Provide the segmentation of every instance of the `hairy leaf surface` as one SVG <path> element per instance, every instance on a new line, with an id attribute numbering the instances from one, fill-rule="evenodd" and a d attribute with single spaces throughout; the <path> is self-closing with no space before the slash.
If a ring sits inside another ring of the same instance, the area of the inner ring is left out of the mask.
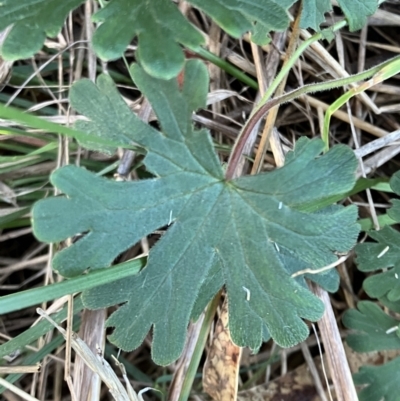
<path id="1" fill-rule="evenodd" d="M 357 352 L 367 352 L 385 350 L 400 349 L 400 338 L 398 334 L 399 330 L 394 330 L 400 323 L 400 322 L 384 313 L 380 307 L 374 303 L 369 301 L 360 301 L 357 306 L 358 310 L 352 309 L 346 311 L 343 318 L 343 324 L 348 328 L 357 332 L 353 334 L 349 334 L 346 338 L 348 345 Z"/>
<path id="2" fill-rule="evenodd" d="M 228 293 L 231 336 L 236 344 L 256 349 L 269 334 L 282 346 L 291 346 L 307 338 L 308 329 L 302 318 L 314 321 L 320 318 L 323 311 L 322 303 L 308 291 L 301 278 L 293 279 L 282 254 L 299 261 L 299 267 L 318 268 L 336 261 L 335 252 L 346 252 L 354 245 L 359 229 L 356 223 L 357 211 L 355 207 L 332 206 L 313 213 L 301 212 L 302 206 L 334 194 L 346 192 L 354 186 L 357 162 L 351 150 L 345 146 L 336 146 L 322 156 L 323 142 L 304 138 L 298 142 L 293 152 L 289 153 L 284 167 L 269 173 L 226 180 L 208 133 L 204 130 L 194 130 L 191 120 L 191 111 L 205 105 L 207 89 L 207 71 L 201 62 L 193 60 L 186 64 L 183 87 L 179 87 L 176 80 L 158 80 L 151 77 L 138 65 L 132 67 L 131 72 L 139 88 L 151 103 L 161 125 L 161 132 L 144 123 L 132 113 L 122 100 L 109 76 L 100 76 L 96 85 L 87 79 L 77 82 L 72 89 L 71 101 L 74 108 L 90 119 L 78 127 L 93 135 L 93 143 L 97 136 L 120 138 L 121 146 L 134 143 L 146 150 L 145 165 L 156 178 L 134 182 L 116 182 L 99 177 L 81 168 L 70 166 L 57 170 L 50 179 L 66 196 L 42 200 L 34 206 L 33 223 L 35 233 L 42 241 L 55 242 L 82 232 L 83 238 L 56 255 L 52 265 L 64 276 L 74 276 L 89 268 L 106 267 L 124 250 L 155 230 L 167 226 L 167 231 L 151 250 L 146 267 L 132 279 L 112 283 L 84 294 L 84 302 L 90 309 L 125 303 L 109 319 L 107 324 L 116 328 L 110 340 L 123 349 L 131 350 L 138 346 L 153 325 L 153 358 L 157 363 L 166 364 L 180 356 L 185 340 L 186 328 L 190 318 L 207 305 L 212 296 L 224 285 Z M 328 280 L 314 278 L 331 287 L 337 284 L 327 272 Z"/>

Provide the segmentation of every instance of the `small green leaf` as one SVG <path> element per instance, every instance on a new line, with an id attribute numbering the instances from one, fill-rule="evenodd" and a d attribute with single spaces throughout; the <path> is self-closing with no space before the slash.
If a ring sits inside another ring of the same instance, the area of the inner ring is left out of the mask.
<path id="1" fill-rule="evenodd" d="M 252 31 L 251 40 L 254 43 L 260 46 L 264 46 L 271 42 L 271 38 L 269 34 L 269 30 L 267 30 L 262 24 L 256 23 L 258 24 L 255 24 Z"/>
<path id="2" fill-rule="evenodd" d="M 104 22 L 96 31 L 93 38 L 93 45 L 96 52 L 102 59 L 107 60 L 119 58 L 124 52 L 134 36 L 138 36 L 139 45 L 138 50 L 139 58 L 143 67 L 149 74 L 162 79 L 169 79 L 177 75 L 183 67 L 184 57 L 178 43 L 193 49 L 197 48 L 203 41 L 201 34 L 185 19 L 176 6 L 169 0 L 113 0 L 93 16 L 94 22 Z"/>
<path id="3" fill-rule="evenodd" d="M 13 25 L 11 30 L 4 42 L 1 51 L 2 57 L 7 60 L 14 60 L 28 58 L 41 49 L 46 36 L 54 37 L 59 33 L 67 15 L 70 11 L 82 4 L 85 0 L 65 0 L 61 1 L 57 0 L 2 0 L 0 4 L 0 32 L 10 25 Z"/>
<path id="4" fill-rule="evenodd" d="M 384 296 L 379 298 L 379 302 L 390 310 L 397 313 L 400 313 L 400 303 L 399 301 L 395 301 L 395 302 L 389 300 L 386 295 Z"/>
<path id="5" fill-rule="evenodd" d="M 330 11 L 332 8 L 330 0 L 304 0 L 302 7 L 303 7 L 302 11 L 301 20 L 300 24 L 303 29 L 311 28 L 316 31 L 320 31 L 320 26 L 325 20 L 325 14 Z"/>
<path id="6" fill-rule="evenodd" d="M 252 31 L 254 23 L 260 24 L 265 30 L 266 34 L 273 30 L 283 30 L 287 28 L 289 24 L 288 8 L 297 1 L 295 0 L 260 0 L 256 1 L 248 0 L 188 0 L 194 5 L 208 14 L 228 33 L 233 36 L 238 38 L 247 31 Z"/>
<path id="7" fill-rule="evenodd" d="M 305 205 L 354 188 L 357 161 L 350 148 L 338 145 L 322 156 L 323 142 L 304 138 L 297 143 L 293 152 L 289 153 L 284 167 L 269 173 L 226 181 L 208 132 L 194 130 L 191 119 L 192 110 L 205 104 L 208 83 L 206 67 L 196 59 L 186 63 L 183 87 L 179 87 L 176 80 L 159 80 L 149 76 L 138 64 L 132 67 L 131 72 L 136 84 L 152 105 L 161 126 L 161 133 L 139 120 L 122 100 L 109 77 L 100 76 L 97 85 L 87 80 L 75 83 L 71 97 L 73 108 L 90 118 L 83 128 L 93 136 L 93 142 L 111 133 L 114 141 L 120 138 L 121 144 L 134 143 L 146 150 L 145 165 L 156 178 L 130 182 L 117 182 L 98 177 L 84 169 L 71 166 L 53 172 L 51 180 L 66 196 L 41 200 L 33 208 L 33 225 L 36 236 L 45 241 L 58 241 L 80 233 L 83 237 L 56 255 L 52 265 L 65 276 L 74 276 L 88 269 L 106 267 L 122 252 L 145 236 L 162 227 L 168 227 L 166 232 L 151 250 L 146 267 L 136 276 L 87 291 L 83 296 L 85 305 L 93 309 L 124 303 L 106 322 L 115 329 L 109 339 L 122 349 L 131 350 L 139 346 L 153 325 L 153 359 L 160 364 L 168 364 L 179 356 L 183 348 L 187 324 L 219 289 L 226 285 L 229 303 L 231 336 L 236 344 L 256 349 L 269 334 L 280 346 L 291 346 L 307 338 L 308 328 L 301 318 L 315 321 L 323 314 L 323 305 L 304 285 L 301 277 L 293 279 L 280 253 L 298 261 L 297 266 L 316 270 L 337 260 L 336 252 L 347 252 L 354 245 L 359 231 L 356 207 L 332 206 L 310 214 L 300 210 Z M 310 278 L 336 289 L 338 280 L 329 274 Z M 113 117 L 107 119 L 111 107 Z"/>
<path id="8" fill-rule="evenodd" d="M 368 295 L 374 298 L 380 298 L 386 296 L 388 300 L 392 302 L 396 302 L 400 300 L 400 286 L 398 282 L 400 274 L 400 269 L 396 267 L 388 272 L 381 273 L 370 277 L 364 281 L 363 286 L 365 290 Z"/>
<path id="9" fill-rule="evenodd" d="M 393 175 L 390 180 L 390 186 L 392 190 L 396 193 L 400 195 L 400 171 L 399 171 L 394 174 Z"/>
<path id="10" fill-rule="evenodd" d="M 112 0 L 93 16 L 93 21 L 101 23 L 93 37 L 93 46 L 97 54 L 105 61 L 121 57 L 133 38 L 138 37 L 138 46 L 136 56 L 147 73 L 161 79 L 170 79 L 180 72 L 184 64 L 184 56 L 181 44 L 197 52 L 203 42 L 203 37 L 197 30 L 180 12 L 175 4 L 170 0 Z M 13 25 L 1 49 L 3 59 L 12 60 L 30 57 L 41 48 L 46 36 L 55 37 L 61 29 L 68 13 L 84 2 L 83 0 L 3 0 L 0 4 L 0 31 Z M 284 30 L 289 26 L 289 8 L 298 0 L 198 0 L 189 0 L 193 5 L 203 11 L 216 21 L 226 32 L 237 38 L 249 31 L 253 33 L 256 43 L 267 43 L 269 32 Z M 372 15 L 378 7 L 378 0 L 339 0 L 340 5 L 349 22 L 350 30 L 356 30 L 365 25 L 367 16 Z M 326 0 L 305 0 L 301 24 L 305 28 L 310 27 L 317 30 L 324 19 L 324 14 L 330 10 L 330 2 Z"/>
<path id="11" fill-rule="evenodd" d="M 395 302 L 400 300 L 400 233 L 396 230 L 388 226 L 384 226 L 381 230 L 377 231 L 373 230 L 369 231 L 369 236 L 376 241 L 375 243 L 369 242 L 365 242 L 357 245 L 355 249 L 357 257 L 356 260 L 359 270 L 367 272 L 374 271 L 381 269 L 388 269 L 382 273 L 371 276 L 364 280 L 363 286 L 369 296 L 377 298 L 387 297 L 388 302 Z M 400 220 L 400 204 L 397 199 L 392 200 L 393 207 L 388 210 L 387 216 L 395 222 Z M 391 177 L 390 186 L 395 193 L 400 194 L 400 172 L 398 172 Z"/>
<path id="12" fill-rule="evenodd" d="M 400 222 L 400 200 L 398 199 L 392 199 L 392 206 L 388 211 L 388 215 L 394 220 L 398 222 Z M 390 185 L 393 191 L 398 195 L 400 195 L 400 171 L 398 171 L 391 177 L 390 181 Z"/>
<path id="13" fill-rule="evenodd" d="M 359 371 L 359 372 L 354 375 L 354 383 L 359 386 L 363 385 L 367 385 L 367 387 L 361 390 L 358 395 L 360 401 L 398 401 L 400 390 L 400 382 L 398 377 L 398 373 L 400 370 L 400 357 L 399 357 L 381 366 L 362 366 Z"/>
<path id="14" fill-rule="evenodd" d="M 367 352 L 385 350 L 400 349 L 400 339 L 396 333 L 399 331 L 398 327 L 400 322 L 384 313 L 379 306 L 372 302 L 368 301 L 360 301 L 357 305 L 358 310 L 352 309 L 346 311 L 343 318 L 343 324 L 348 328 L 357 332 L 347 336 L 346 341 L 351 348 L 357 352 Z"/>
<path id="15" fill-rule="evenodd" d="M 365 242 L 357 245 L 355 249 L 357 256 L 356 260 L 359 270 L 367 272 L 374 271 L 381 269 L 389 269 L 381 273 L 376 274 L 365 279 L 363 285 L 368 295 L 375 298 L 379 298 L 386 295 L 390 301 L 396 301 L 400 299 L 400 233 L 391 227 L 386 226 L 379 231 L 370 231 L 368 235 L 378 243 Z"/>
<path id="16" fill-rule="evenodd" d="M 378 7 L 378 0 L 338 0 L 339 6 L 340 6 L 348 21 L 351 32 L 361 29 L 367 22 L 367 17 L 375 13 Z M 320 32 L 320 24 L 325 22 L 325 14 L 333 9 L 329 0 L 304 0 L 301 21 L 301 27 L 305 29 L 310 28 Z"/>
<path id="17" fill-rule="evenodd" d="M 339 6 L 340 6 L 348 21 L 350 30 L 351 32 L 361 29 L 367 22 L 367 18 L 375 13 L 378 8 L 379 2 L 378 0 L 338 0 Z"/>

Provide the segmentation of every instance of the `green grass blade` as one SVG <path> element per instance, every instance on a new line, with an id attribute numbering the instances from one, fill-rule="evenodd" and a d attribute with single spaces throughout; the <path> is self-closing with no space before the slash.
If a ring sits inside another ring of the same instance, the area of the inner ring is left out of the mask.
<path id="1" fill-rule="evenodd" d="M 69 128 L 64 126 L 47 121 L 34 115 L 25 113 L 13 107 L 7 107 L 1 104 L 0 105 L 0 118 L 3 118 L 21 123 L 28 126 L 49 132 L 63 135 L 75 138 L 81 141 L 92 141 L 96 140 L 97 143 L 113 147 L 121 147 L 121 143 L 103 138 L 98 137 L 94 138 L 93 135 L 88 135 L 87 133 Z M 125 145 L 124 147 L 133 149 L 135 147 Z"/>
<path id="2" fill-rule="evenodd" d="M 1 297 L 0 298 L 0 314 L 8 313 L 58 298 L 62 296 L 79 292 L 86 290 L 105 284 L 137 274 L 144 265 L 144 258 L 129 261 L 110 268 L 97 270 L 91 273 L 51 285 L 24 291 Z"/>
<path id="3" fill-rule="evenodd" d="M 43 318 L 40 322 L 26 330 L 19 335 L 0 346 L 0 358 L 3 358 L 4 356 L 9 355 L 16 350 L 21 349 L 30 344 L 31 344 L 39 338 L 54 328 L 54 327 L 51 323 L 44 319 Z M 63 309 L 59 312 L 51 316 L 54 321 L 59 324 L 66 319 L 68 312 L 68 307 L 66 304 Z M 81 298 L 77 297 L 74 301 L 74 314 L 79 313 L 84 307 Z"/>
<path id="4" fill-rule="evenodd" d="M 65 340 L 62 335 L 57 335 L 51 342 L 47 344 L 37 352 L 29 356 L 24 360 L 23 359 L 22 365 L 33 365 L 38 363 L 55 350 L 62 345 Z M 21 373 L 9 374 L 5 379 L 10 383 L 14 383 L 24 375 Z M 79 328 L 80 324 L 80 318 L 78 318 L 74 321 L 73 330 L 75 331 Z M 6 390 L 4 387 L 0 386 L 0 395 Z"/>
<path id="5" fill-rule="evenodd" d="M 25 215 L 30 212 L 30 207 L 25 207 L 16 211 L 5 215 L 0 217 L 0 228 L 5 228 L 7 224 Z"/>

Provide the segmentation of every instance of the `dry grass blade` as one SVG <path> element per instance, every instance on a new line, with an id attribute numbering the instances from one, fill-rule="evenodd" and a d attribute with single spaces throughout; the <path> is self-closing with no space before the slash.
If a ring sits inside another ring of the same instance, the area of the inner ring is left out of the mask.
<path id="1" fill-rule="evenodd" d="M 119 379 L 110 365 L 102 356 L 94 354 L 84 341 L 83 341 L 74 333 L 72 333 L 71 342 L 71 346 L 74 350 L 91 370 L 99 375 L 101 379 L 109 389 L 115 401 L 137 401 L 129 396 L 127 390 L 122 385 Z M 66 331 L 51 319 L 42 309 L 38 308 L 37 313 L 46 319 L 66 338 Z"/>
<path id="2" fill-rule="evenodd" d="M 260 143 L 252 170 L 252 174 L 260 173 L 262 166 L 262 162 L 268 146 L 269 141 L 277 166 L 281 167 L 284 163 L 285 158 L 279 138 L 279 136 L 274 130 L 275 124 L 279 109 L 279 105 L 270 111 L 267 116 Z M 292 28 L 292 32 L 290 38 L 284 62 L 284 66 L 293 54 L 297 45 L 299 34 L 299 27 L 301 15 L 301 5 L 297 12 L 297 16 Z M 275 92 L 275 96 L 279 96 L 283 94 L 286 84 L 287 74 L 278 87 Z"/>
<path id="3" fill-rule="evenodd" d="M 13 62 L 3 60 L 0 55 L 0 91 L 6 86 L 10 78 L 12 70 Z M 7 35 L 10 30 L 10 28 L 8 28 L 0 32 L 0 49 Z"/>
<path id="4" fill-rule="evenodd" d="M 16 386 L 6 381 L 5 379 L 1 378 L 0 379 L 0 384 L 18 396 L 22 399 L 28 401 L 39 401 L 37 398 L 30 395 L 22 390 Z"/>
<path id="5" fill-rule="evenodd" d="M 251 389 L 239 392 L 237 399 L 239 401 L 281 401 L 285 400 L 296 401 L 302 400 L 313 401 L 322 401 L 321 392 L 318 392 L 315 386 L 315 380 L 312 375 L 308 362 L 292 370 L 280 377 L 266 384 L 256 386 Z M 382 363 L 383 360 L 390 361 L 399 355 L 399 351 L 391 351 L 373 352 L 366 354 L 360 354 L 355 352 L 345 345 L 345 351 L 352 373 L 357 372 L 360 367 L 364 365 L 374 365 Z M 313 360 L 318 376 L 322 378 L 323 374 L 322 364 L 320 356 L 315 356 Z M 331 381 L 330 373 L 328 370 L 327 375 L 328 380 Z M 337 400 L 334 392 L 333 397 L 335 401 Z M 325 397 L 328 397 L 326 390 Z"/>
<path id="6" fill-rule="evenodd" d="M 328 294 L 317 285 L 313 284 L 311 287 L 314 293 L 324 302 L 325 308 L 325 312 L 322 318 L 318 323 L 321 334 L 327 360 L 338 401 L 358 401 L 357 393 L 353 381 L 350 369 L 344 349 L 340 334 L 337 325 Z"/>
<path id="7" fill-rule="evenodd" d="M 41 370 L 41 365 L 39 364 L 35 364 L 37 365 L 25 366 L 1 366 L 0 369 L 0 374 L 4 374 L 23 373 L 23 374 L 30 373 L 37 373 Z"/>
<path id="8" fill-rule="evenodd" d="M 82 322 L 80 332 L 82 338 L 91 350 L 96 350 L 101 355 L 103 349 L 105 344 L 105 331 L 104 324 L 106 317 L 106 309 L 93 311 L 89 310 L 84 310 L 82 318 Z M 100 395 L 100 382 L 97 375 L 90 369 L 87 366 L 81 358 L 78 355 L 75 359 L 74 370 L 74 387 L 75 393 L 80 395 L 80 401 L 93 400 L 99 399 Z"/>

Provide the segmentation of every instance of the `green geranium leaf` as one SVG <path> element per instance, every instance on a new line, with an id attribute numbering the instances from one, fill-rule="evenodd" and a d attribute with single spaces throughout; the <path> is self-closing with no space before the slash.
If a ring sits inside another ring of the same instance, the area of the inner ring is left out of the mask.
<path id="1" fill-rule="evenodd" d="M 346 17 L 348 21 L 349 25 L 350 31 L 355 31 L 361 29 L 367 22 L 367 18 L 375 13 L 378 8 L 379 4 L 379 0 L 338 0 L 338 3 Z"/>
<path id="2" fill-rule="evenodd" d="M 54 38 L 59 33 L 67 15 L 72 10 L 84 2 L 84 0 L 12 0 L 2 0 L 0 4 L 0 32 L 12 24 L 13 26 L 2 46 L 1 51 L 2 57 L 7 60 L 14 60 L 30 57 L 42 48 L 46 35 Z"/>
<path id="3" fill-rule="evenodd" d="M 375 298 L 385 298 L 390 302 L 396 302 L 400 300 L 400 233 L 396 230 L 389 226 L 386 226 L 379 231 L 369 230 L 369 236 L 376 241 L 375 243 L 369 242 L 358 244 L 355 249 L 357 256 L 356 260 L 359 270 L 367 272 L 383 269 L 388 269 L 380 274 L 376 274 L 365 279 L 363 285 L 368 295 Z M 400 221 L 400 205 L 399 200 L 392 200 L 393 206 L 387 213 L 392 219 Z M 390 186 L 395 193 L 400 194 L 400 172 L 398 172 L 391 177 Z"/>
<path id="4" fill-rule="evenodd" d="M 107 60 L 119 58 L 134 37 L 138 37 L 138 55 L 144 69 L 150 74 L 159 78 L 168 79 L 176 76 L 183 67 L 184 61 L 184 56 L 180 48 L 179 43 L 193 49 L 199 46 L 203 41 L 203 37 L 185 18 L 170 0 L 113 0 L 107 4 L 105 8 L 97 12 L 93 18 L 95 22 L 104 22 L 96 31 L 93 38 L 93 45 L 96 52 L 101 58 Z"/>
<path id="5" fill-rule="evenodd" d="M 269 333 L 280 346 L 291 346 L 307 338 L 308 328 L 301 318 L 316 321 L 323 314 L 323 305 L 301 282 L 301 277 L 291 279 L 291 270 L 285 266 L 284 254 L 299 261 L 298 266 L 316 269 L 338 260 L 334 252 L 347 252 L 355 243 L 359 230 L 356 207 L 332 206 L 310 214 L 301 210 L 304 205 L 354 188 L 357 160 L 347 146 L 335 146 L 322 156 L 323 141 L 303 138 L 288 156 L 284 167 L 269 173 L 226 180 L 208 133 L 204 130 L 194 130 L 191 120 L 191 111 L 205 105 L 208 82 L 206 67 L 196 59 L 186 64 L 182 89 L 175 80 L 158 80 L 150 76 L 137 64 L 130 69 L 135 82 L 151 103 L 161 125 L 161 132 L 144 123 L 132 113 L 120 97 L 110 77 L 101 75 L 96 85 L 88 80 L 79 81 L 72 87 L 71 102 L 76 110 L 90 118 L 80 128 L 93 135 L 93 140 L 110 135 L 120 139 L 121 145 L 135 143 L 146 151 L 145 166 L 156 178 L 133 182 L 116 182 L 99 177 L 81 168 L 69 166 L 52 173 L 51 182 L 67 196 L 41 200 L 33 208 L 33 225 L 35 234 L 43 241 L 54 242 L 81 233 L 84 237 L 54 256 L 53 267 L 69 278 L 88 269 L 106 267 L 122 252 L 145 236 L 162 227 L 167 227 L 167 231 L 151 250 L 147 265 L 137 276 L 109 284 L 84 293 L 84 302 L 90 309 L 125 303 L 109 319 L 107 324 L 116 328 L 110 340 L 122 349 L 131 350 L 139 345 L 153 325 L 153 359 L 160 364 L 167 364 L 179 357 L 184 344 L 187 324 L 221 287 L 225 285 L 229 301 L 230 329 L 233 341 L 239 345 L 257 349 Z M 325 281 L 316 276 L 310 275 L 311 279 Z M 330 277 L 325 286 L 333 285 Z"/>
<path id="6" fill-rule="evenodd" d="M 289 24 L 289 17 L 288 10 L 290 6 L 294 4 L 297 0 L 260 0 L 256 1 L 250 0 L 188 0 L 195 6 L 210 15 L 226 32 L 235 37 L 239 37 L 247 31 L 252 31 L 254 22 L 264 27 L 266 33 L 273 30 L 283 30 L 287 28 Z"/>
<path id="7" fill-rule="evenodd" d="M 120 58 L 133 38 L 138 37 L 138 47 L 136 56 L 147 73 L 158 78 L 169 79 L 177 75 L 184 65 L 184 56 L 180 45 L 196 50 L 204 42 L 201 34 L 180 12 L 175 4 L 170 0 L 112 0 L 93 16 L 93 21 L 101 23 L 93 36 L 93 46 L 96 52 L 103 60 Z M 11 31 L 4 42 L 1 50 L 3 59 L 12 60 L 30 57 L 42 47 L 46 36 L 54 37 L 59 33 L 68 13 L 83 3 L 85 0 L 3 0 L 0 4 L 0 31 L 12 25 Z M 238 38 L 246 32 L 252 32 L 256 43 L 265 44 L 269 37 L 269 32 L 283 30 L 289 26 L 289 8 L 298 0 L 188 0 L 196 7 L 203 11 L 216 21 L 227 33 Z M 339 0 L 340 4 L 352 30 L 360 29 L 366 22 L 366 18 L 374 13 L 378 5 L 378 0 Z M 305 0 L 301 24 L 304 29 L 310 27 L 317 30 L 324 20 L 324 14 L 331 8 L 329 0 Z"/>
<path id="8" fill-rule="evenodd" d="M 398 199 L 393 199 L 391 200 L 392 204 L 392 207 L 388 210 L 387 215 L 388 213 L 389 217 L 396 221 L 400 222 L 400 200 Z M 391 177 L 390 181 L 390 185 L 393 191 L 398 195 L 400 195 L 400 171 L 398 171 Z"/>
<path id="9" fill-rule="evenodd" d="M 400 301 L 390 301 L 387 296 L 387 295 L 384 296 L 379 298 L 379 302 L 390 310 L 397 313 L 400 313 Z"/>
<path id="10" fill-rule="evenodd" d="M 264 28 L 266 27 L 261 24 L 258 23 L 254 25 L 252 32 L 251 38 L 252 42 L 260 46 L 264 46 L 271 42 L 271 38 L 269 34 L 269 30 L 268 30 Z"/>
<path id="11" fill-rule="evenodd" d="M 358 310 L 352 309 L 346 311 L 343 318 L 343 324 L 357 333 L 348 335 L 346 339 L 349 346 L 357 352 L 367 352 L 385 350 L 400 349 L 400 339 L 398 335 L 398 329 L 395 329 L 400 322 L 384 313 L 379 306 L 372 302 L 368 301 L 362 301 L 357 304 Z"/>
<path id="12" fill-rule="evenodd" d="M 354 375 L 354 381 L 356 385 L 368 385 L 360 391 L 358 395 L 360 401 L 396 401 L 399 399 L 400 387 L 400 382 L 398 378 L 398 373 L 400 369 L 400 357 L 399 357 L 381 366 L 364 366 L 360 368 L 359 372 Z"/>
<path id="13" fill-rule="evenodd" d="M 338 0 L 339 6 L 340 6 L 348 21 L 350 30 L 355 31 L 360 29 L 367 23 L 367 17 L 375 13 L 378 7 L 378 0 Z M 301 28 L 311 28 L 319 32 L 321 23 L 325 22 L 325 14 L 333 9 L 329 0 L 304 0 L 301 21 Z"/>
<path id="14" fill-rule="evenodd" d="M 374 271 L 382 269 L 388 269 L 381 273 L 370 276 L 364 280 L 363 286 L 368 295 L 375 298 L 380 298 L 386 295 L 389 301 L 396 301 L 400 300 L 400 233 L 391 227 L 387 226 L 379 231 L 370 231 L 369 236 L 378 242 L 375 243 L 367 242 L 357 245 L 355 249 L 357 256 L 356 260 L 359 270 L 366 272 Z"/>
<path id="15" fill-rule="evenodd" d="M 311 28 L 317 31 L 320 30 L 320 26 L 325 20 L 325 14 L 333 9 L 332 8 L 330 0 L 304 0 L 300 24 L 303 29 Z"/>
<path id="16" fill-rule="evenodd" d="M 100 57 L 107 60 L 120 57 L 134 36 L 138 36 L 138 55 L 141 63 L 146 72 L 156 77 L 166 79 L 176 76 L 183 66 L 184 58 L 179 43 L 194 50 L 203 43 L 203 39 L 199 32 L 183 17 L 175 5 L 169 0 L 154 0 L 150 1 L 136 0 L 114 0 L 94 16 L 94 20 L 103 23 L 97 30 L 93 39 L 94 48 Z M 239 37 L 248 31 L 252 31 L 255 23 L 264 30 L 265 36 L 272 30 L 285 30 L 289 24 L 288 8 L 297 0 L 260 0 L 256 2 L 247 0 L 189 0 L 193 5 L 210 15 L 225 31 L 235 37 Z"/>

